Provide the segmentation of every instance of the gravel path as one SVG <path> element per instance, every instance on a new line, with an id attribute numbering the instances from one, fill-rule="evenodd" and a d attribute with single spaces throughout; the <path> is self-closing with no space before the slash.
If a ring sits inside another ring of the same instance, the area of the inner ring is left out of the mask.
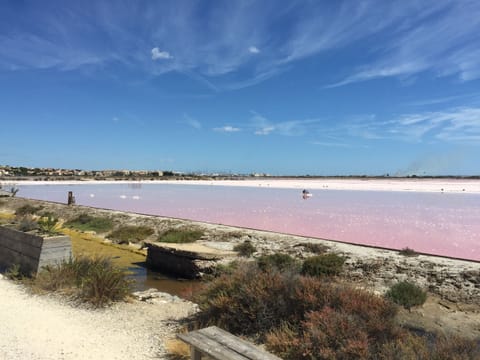
<path id="1" fill-rule="evenodd" d="M 164 339 L 173 337 L 178 324 L 175 320 L 185 317 L 193 311 L 193 304 L 184 301 L 176 302 L 151 304 L 138 301 L 117 304 L 110 308 L 101 310 L 88 310 L 73 307 L 49 296 L 38 296 L 27 293 L 23 287 L 7 280 L 0 275 L 0 359 L 26 359 L 30 360 L 63 359 L 165 359 Z"/>

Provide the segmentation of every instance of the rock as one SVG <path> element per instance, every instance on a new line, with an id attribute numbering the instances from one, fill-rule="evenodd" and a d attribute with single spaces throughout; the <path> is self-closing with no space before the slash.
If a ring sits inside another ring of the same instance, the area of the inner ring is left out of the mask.
<path id="1" fill-rule="evenodd" d="M 179 297 L 170 295 L 170 294 L 163 292 L 161 292 L 154 288 L 151 288 L 145 291 L 138 291 L 131 294 L 140 301 L 144 301 L 156 299 L 157 301 L 160 300 L 160 302 L 175 302 L 182 301 Z"/>

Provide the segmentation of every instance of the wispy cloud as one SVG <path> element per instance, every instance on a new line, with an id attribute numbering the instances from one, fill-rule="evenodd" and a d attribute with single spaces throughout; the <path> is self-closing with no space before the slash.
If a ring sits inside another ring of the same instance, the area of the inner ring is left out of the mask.
<path id="1" fill-rule="evenodd" d="M 196 119 L 192 117 L 187 114 L 184 114 L 183 117 L 184 121 L 183 122 L 189 126 L 193 128 L 198 130 L 202 128 L 202 126 L 201 122 Z"/>
<path id="2" fill-rule="evenodd" d="M 286 136 L 300 136 L 306 134 L 310 130 L 316 128 L 320 123 L 320 119 L 312 119 L 294 120 L 275 122 L 268 119 L 264 116 L 252 110 L 252 115 L 250 122 L 254 134 L 264 136 L 272 134 L 276 134 Z"/>
<path id="3" fill-rule="evenodd" d="M 151 51 L 151 56 L 152 60 L 164 60 L 173 59 L 173 57 L 169 52 L 165 51 L 161 51 L 158 47 L 154 47 Z"/>
<path id="4" fill-rule="evenodd" d="M 388 77 L 410 76 L 422 72 L 428 71 L 437 77 L 456 76 L 462 81 L 470 81 L 480 77 L 480 63 L 476 60 L 480 55 L 480 51 L 477 41 L 480 30 L 480 3 L 473 1 L 440 1 L 435 4 L 424 2 L 427 7 L 420 9 L 419 14 L 413 14 L 412 21 L 404 23 L 404 28 L 400 31 L 388 33 L 384 48 L 380 47 L 370 63 L 359 67 L 354 73 L 343 80 L 329 86 L 336 87 L 352 83 L 374 79 Z M 424 11 L 429 5 L 434 5 L 428 12 Z"/>
<path id="5" fill-rule="evenodd" d="M 141 73 L 156 76 L 170 72 L 180 72 L 196 79 L 215 91 L 231 90 L 254 85 L 287 70 L 300 60 L 360 44 L 365 41 L 367 51 L 353 61 L 362 59 L 362 63 L 350 63 L 342 69 L 344 76 L 333 74 L 340 80 L 330 86 L 337 87 L 352 83 L 387 77 L 405 77 L 428 71 L 437 76 L 455 76 L 461 81 L 470 81 L 480 78 L 480 51 L 477 40 L 480 32 L 480 1 L 467 1 L 407 0 L 399 2 L 368 0 L 355 2 L 345 1 L 341 2 L 297 1 L 280 8 L 276 0 L 257 2 L 227 2 L 210 7 L 201 2 L 167 1 L 148 3 L 123 2 L 119 5 L 101 1 L 35 6 L 24 9 L 21 19 L 15 6 L 4 6 L 2 34 L 0 38 L 0 67 L 7 70 L 30 69 L 76 70 L 88 66 L 103 69 L 110 64 L 120 65 Z"/>
<path id="6" fill-rule="evenodd" d="M 373 141 L 380 140 L 394 140 L 406 142 L 467 142 L 471 144 L 477 144 L 480 139 L 480 107 L 457 107 L 433 112 L 426 112 L 402 114 L 392 118 L 383 119 L 372 115 L 359 117 L 355 119 L 347 119 L 338 126 L 321 130 L 322 134 L 330 136 L 347 136 L 353 139 L 360 139 Z"/>
<path id="7" fill-rule="evenodd" d="M 352 145 L 347 143 L 338 142 L 320 141 L 314 141 L 310 144 L 326 147 L 333 147 L 348 148 L 352 147 Z"/>
<path id="8" fill-rule="evenodd" d="M 238 132 L 242 130 L 239 128 L 228 125 L 221 127 L 217 127 L 213 129 L 214 131 L 219 132 L 229 133 Z"/>

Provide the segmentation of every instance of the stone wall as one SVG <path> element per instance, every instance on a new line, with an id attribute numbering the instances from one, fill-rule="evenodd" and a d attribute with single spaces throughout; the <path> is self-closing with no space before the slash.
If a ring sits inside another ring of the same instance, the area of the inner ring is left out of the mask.
<path id="1" fill-rule="evenodd" d="M 71 239 L 67 236 L 59 236 L 45 237 L 19 231 L 6 227 L 0 227 L 0 267 L 5 269 L 18 264 L 23 273 L 36 273 L 41 267 L 58 263 L 64 260 L 68 260 L 72 255 Z"/>

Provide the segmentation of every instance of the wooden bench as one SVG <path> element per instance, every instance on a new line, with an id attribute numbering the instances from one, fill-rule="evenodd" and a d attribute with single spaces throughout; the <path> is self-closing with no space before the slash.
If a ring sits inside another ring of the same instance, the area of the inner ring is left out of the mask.
<path id="1" fill-rule="evenodd" d="M 235 336 L 215 326 L 214 326 L 190 332 L 186 334 L 177 334 L 178 338 L 190 345 L 192 360 L 201 360 L 202 354 L 216 360 L 281 360 L 279 357 L 264 351 L 254 345 Z"/>

